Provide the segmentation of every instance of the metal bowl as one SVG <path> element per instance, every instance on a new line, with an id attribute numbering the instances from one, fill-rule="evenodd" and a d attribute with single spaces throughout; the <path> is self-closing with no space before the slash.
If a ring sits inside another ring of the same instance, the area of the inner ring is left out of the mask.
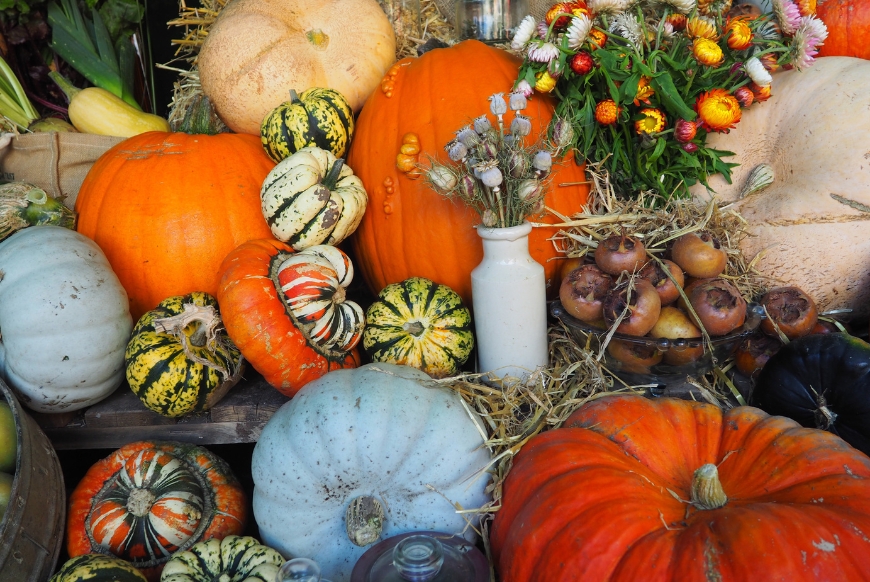
<path id="1" fill-rule="evenodd" d="M 703 375 L 728 358 L 736 349 L 743 339 L 755 331 L 763 318 L 763 308 L 756 304 L 748 304 L 746 322 L 742 327 L 724 336 L 711 337 L 712 351 L 702 338 L 670 339 L 632 336 L 613 332 L 609 348 L 621 344 L 626 347 L 663 356 L 658 363 L 625 362 L 613 356 L 611 349 L 605 349 L 602 358 L 603 365 L 611 372 L 630 385 L 645 385 L 663 387 L 684 382 L 687 377 Z M 559 300 L 548 302 L 549 314 L 563 323 L 578 343 L 597 353 L 608 334 L 608 330 L 599 328 L 575 318 L 564 309 Z M 664 359 L 674 360 L 689 359 L 693 360 L 680 364 L 667 363 Z M 686 358 L 691 351 L 702 352 L 694 358 Z"/>

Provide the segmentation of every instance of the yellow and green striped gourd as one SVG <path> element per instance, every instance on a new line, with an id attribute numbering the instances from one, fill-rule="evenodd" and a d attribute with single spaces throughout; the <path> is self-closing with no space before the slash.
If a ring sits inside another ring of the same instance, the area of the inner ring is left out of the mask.
<path id="1" fill-rule="evenodd" d="M 135 327 L 125 352 L 126 377 L 131 389 L 149 409 L 169 418 L 207 410 L 217 403 L 242 376 L 242 355 L 224 331 L 215 298 L 205 292 L 195 292 L 187 295 L 167 298 L 154 309 L 144 314 Z"/>
<path id="2" fill-rule="evenodd" d="M 366 352 L 373 361 L 405 365 L 419 369 L 436 379 L 456 374 L 468 358 L 474 345 L 473 334 L 471 328 L 471 315 L 458 294 L 448 287 L 420 277 L 412 277 L 401 282 L 386 286 L 366 312 L 366 325 L 363 335 L 363 345 Z"/>
<path id="3" fill-rule="evenodd" d="M 48 582 L 148 582 L 145 576 L 129 562 L 117 557 L 100 554 L 85 554 L 72 558 L 64 563 L 58 571 L 51 578 Z"/>
<path id="4" fill-rule="evenodd" d="M 331 89 L 314 87 L 309 89 L 298 95 L 294 90 L 290 90 L 290 100 L 280 105 L 265 117 L 261 126 L 261 140 L 267 154 L 277 163 L 305 147 L 314 146 L 332 152 L 337 158 L 342 158 L 347 150 L 354 131 L 354 119 L 352 110 L 344 97 L 337 91 Z"/>

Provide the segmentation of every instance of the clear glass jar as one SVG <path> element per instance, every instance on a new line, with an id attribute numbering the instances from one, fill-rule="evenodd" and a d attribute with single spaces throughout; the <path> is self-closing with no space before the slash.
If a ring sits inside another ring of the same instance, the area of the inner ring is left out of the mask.
<path id="1" fill-rule="evenodd" d="M 408 38 L 421 39 L 421 7 L 420 0 L 378 0 L 378 1 L 391 23 L 398 39 L 402 38 Z"/>
<path id="2" fill-rule="evenodd" d="M 315 561 L 304 558 L 294 558 L 284 563 L 281 567 L 276 577 L 275 582 L 331 582 L 321 578 L 321 571 L 318 565 Z"/>
<path id="3" fill-rule="evenodd" d="M 455 29 L 460 40 L 474 39 L 493 44 L 509 42 L 518 26 L 525 16 L 529 14 L 529 5 L 528 0 L 456 0 L 455 9 Z"/>
<path id="4" fill-rule="evenodd" d="M 489 582 L 488 564 L 483 554 L 464 538 L 435 532 L 411 532 L 383 540 L 365 552 L 353 568 L 350 582 Z"/>

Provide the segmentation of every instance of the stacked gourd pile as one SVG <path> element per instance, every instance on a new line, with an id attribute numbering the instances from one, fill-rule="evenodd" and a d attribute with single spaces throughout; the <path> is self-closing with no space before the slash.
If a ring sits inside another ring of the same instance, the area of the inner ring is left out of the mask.
<path id="1" fill-rule="evenodd" d="M 205 449 L 176 443 L 131 442 L 94 466 L 72 495 L 67 544 L 72 561 L 58 573 L 58 582 L 100 569 L 126 571 L 130 580 L 211 580 L 222 576 L 270 580 L 282 559 L 300 554 L 320 560 L 333 581 L 345 580 L 364 547 L 384 536 L 414 529 L 461 530 L 480 521 L 474 510 L 491 502 L 485 429 L 467 413 L 459 396 L 429 379 L 457 374 L 472 346 L 469 272 L 480 260 L 472 213 L 430 191 L 416 171 L 492 93 L 507 90 L 516 78 L 519 59 L 472 41 L 394 64 L 392 31 L 375 0 L 354 0 L 338 12 L 315 0 L 293 1 L 319 25 L 299 27 L 297 13 L 274 1 L 235 0 L 219 17 L 200 56 L 202 86 L 223 122 L 237 133 L 215 133 L 215 114 L 206 98 L 192 105 L 179 131 L 141 133 L 120 143 L 95 164 L 76 198 L 77 230 L 47 225 L 27 227 L 0 243 L 0 326 L 3 330 L 2 374 L 36 411 L 53 412 L 83 408 L 110 394 L 125 379 L 147 407 L 173 418 L 209 409 L 240 379 L 246 361 L 291 400 L 266 426 L 251 461 L 256 487 L 252 511 L 268 548 L 242 534 L 249 503 L 225 463 Z M 707 405 L 613 397 L 585 406 L 564 427 L 530 440 L 504 485 L 492 538 L 495 560 L 504 581 L 577 579 L 650 576 L 649 555 L 662 559 L 661 576 L 739 577 L 762 563 L 782 566 L 785 579 L 820 571 L 839 579 L 860 579 L 860 566 L 839 554 L 863 555 L 870 461 L 833 436 L 743 407 L 725 414 Z M 583 168 L 568 161 L 554 173 L 546 204 L 565 217 L 578 211 L 586 199 Z M 708 514 L 721 516 L 735 532 L 762 519 L 766 532 L 806 530 L 800 541 L 742 544 L 731 530 L 716 538 Z M 339 245 L 350 241 L 367 283 L 378 297 L 367 312 L 346 297 L 355 267 Z M 556 251 L 548 240 L 556 228 L 541 228 L 529 244 L 556 289 Z M 552 116 L 552 100 L 536 96 L 530 116 L 540 132 Z M 378 363 L 360 368 L 359 341 Z M 705 437 L 689 443 L 675 425 Z M 662 542 L 628 547 L 645 534 Z"/>

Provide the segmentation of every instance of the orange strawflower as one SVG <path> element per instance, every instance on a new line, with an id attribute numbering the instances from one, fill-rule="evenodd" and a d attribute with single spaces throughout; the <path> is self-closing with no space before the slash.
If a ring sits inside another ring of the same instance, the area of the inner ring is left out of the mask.
<path id="1" fill-rule="evenodd" d="M 634 101 L 634 105 L 639 106 L 641 101 L 649 105 L 649 99 L 655 92 L 653 88 L 649 85 L 650 81 L 646 76 L 642 76 L 640 79 Z"/>
<path id="2" fill-rule="evenodd" d="M 708 18 L 700 16 L 696 16 L 688 19 L 686 25 L 686 32 L 690 38 L 704 38 L 712 40 L 717 40 L 719 35 L 714 21 Z"/>
<path id="3" fill-rule="evenodd" d="M 730 21 L 727 25 L 725 31 L 727 38 L 727 46 L 733 50 L 744 50 L 750 47 L 752 43 L 752 32 L 745 19 L 739 18 Z"/>
<path id="4" fill-rule="evenodd" d="M 777 56 L 773 53 L 766 53 L 759 57 L 760 61 L 767 71 L 772 73 L 779 69 L 779 65 L 777 61 Z"/>
<path id="5" fill-rule="evenodd" d="M 817 0 L 794 0 L 797 5 L 800 13 L 802 17 L 808 16 L 815 15 L 817 10 Z"/>
<path id="6" fill-rule="evenodd" d="M 687 24 L 687 19 L 686 15 L 678 13 L 670 13 L 666 18 L 667 23 L 671 24 L 673 30 L 677 32 L 681 31 L 685 29 Z"/>
<path id="7" fill-rule="evenodd" d="M 756 102 L 763 102 L 769 99 L 771 95 L 771 87 L 770 85 L 762 87 L 753 82 L 751 82 L 748 86 L 752 93 Z"/>
<path id="8" fill-rule="evenodd" d="M 645 108 L 639 112 L 645 117 L 635 122 L 635 131 L 639 134 L 647 133 L 647 134 L 660 132 L 664 130 L 666 123 L 666 118 L 663 112 L 655 108 Z"/>
<path id="9" fill-rule="evenodd" d="M 603 47 L 607 41 L 607 35 L 602 31 L 593 27 L 590 31 L 587 37 L 588 42 L 593 45 L 597 45 L 597 47 Z"/>
<path id="10" fill-rule="evenodd" d="M 602 125 L 612 125 L 616 123 L 621 110 L 612 99 L 607 99 L 597 103 L 595 110 L 595 118 L 598 123 Z"/>
<path id="11" fill-rule="evenodd" d="M 701 94 L 696 101 L 696 110 L 705 127 L 711 131 L 726 132 L 735 126 L 741 119 L 741 108 L 738 100 L 724 89 L 716 88 Z"/>
<path id="12" fill-rule="evenodd" d="M 706 38 L 696 38 L 693 43 L 693 54 L 699 63 L 706 66 L 718 66 L 724 59 L 724 55 L 722 50 L 717 43 Z"/>
<path id="13" fill-rule="evenodd" d="M 697 5 L 700 12 L 705 15 L 725 14 L 731 9 L 732 0 L 698 0 Z"/>

